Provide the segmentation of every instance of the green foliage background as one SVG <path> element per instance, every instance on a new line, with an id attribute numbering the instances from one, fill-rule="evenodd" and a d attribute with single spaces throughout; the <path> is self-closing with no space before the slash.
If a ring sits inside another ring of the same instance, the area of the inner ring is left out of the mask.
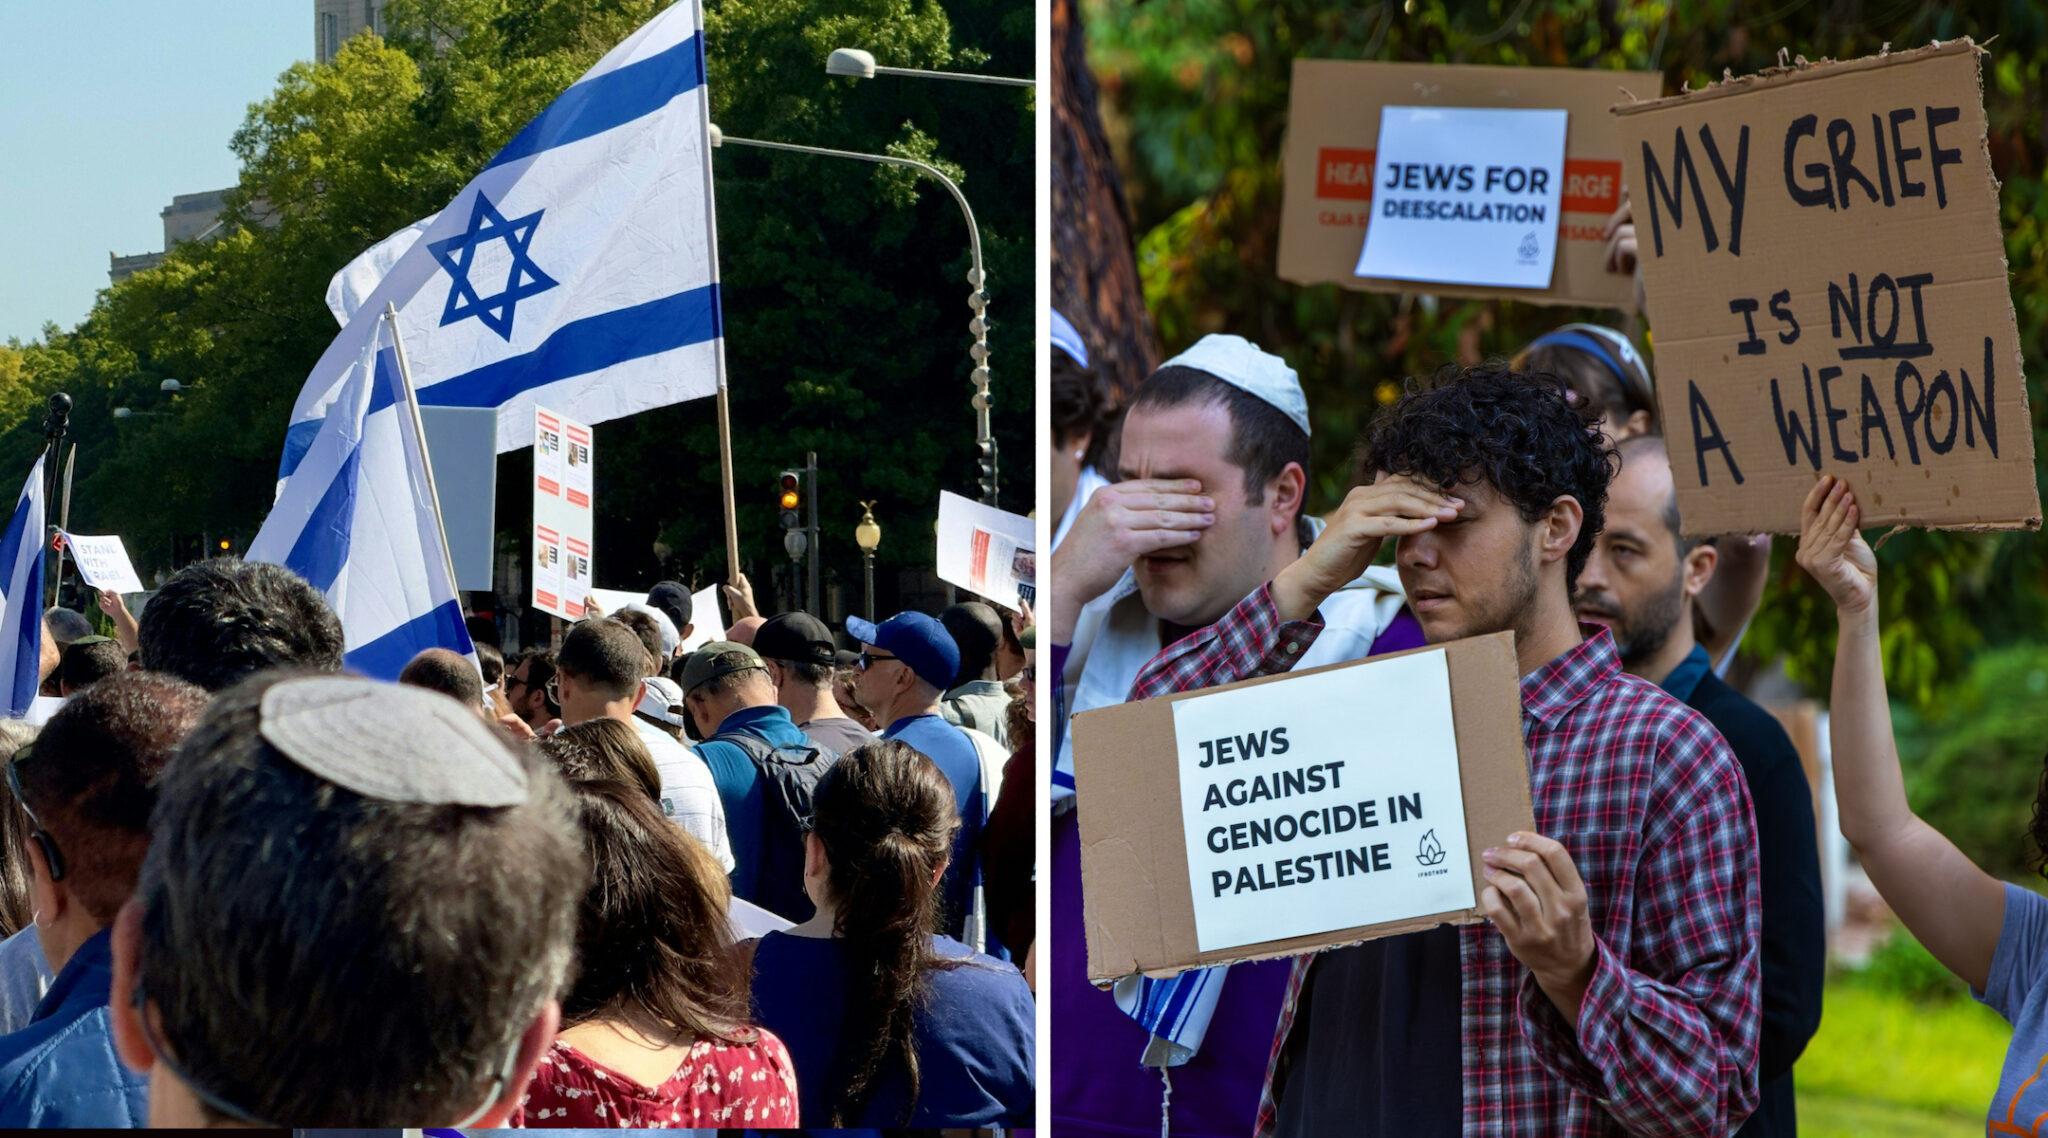
<path id="1" fill-rule="evenodd" d="M 1286 356 L 1301 373 L 1317 416 L 1311 510 L 1333 508 L 1347 487 L 1350 449 L 1394 381 L 1463 357 L 1511 354 L 1535 335 L 1566 320 L 1614 321 L 1616 312 L 1532 307 L 1511 302 L 1432 301 L 1281 282 L 1274 274 L 1280 202 L 1280 157 L 1292 60 L 1299 57 L 1663 71 L 1667 93 L 1773 65 L 1781 48 L 1810 59 L 1847 58 L 1964 35 L 1992 42 L 1985 80 L 1994 166 L 2003 181 L 2003 223 L 2039 452 L 2048 285 L 2042 162 L 2048 148 L 2038 91 L 2048 52 L 2048 13 L 2019 2 L 1923 3 L 1564 0 L 1554 3 L 1443 0 L 1350 4 L 1313 0 L 1084 0 L 1084 17 L 1108 126 L 1137 222 L 1140 269 L 1163 351 L 1170 355 L 1208 331 L 1235 330 Z M 1936 710 L 1976 653 L 2036 639 L 2048 607 L 2041 536 L 1910 532 L 1881 549 L 1886 668 L 1895 693 L 1914 708 Z M 1768 593 L 1743 648 L 1756 661 L 1782 657 L 1794 677 L 1825 693 L 1835 642 L 1832 605 L 1791 563 L 1792 540 L 1780 538 Z M 2036 767 L 2048 734 L 2034 727 L 2027 766 Z M 2031 792 L 2030 776 L 2001 782 L 2015 798 Z"/>
<path id="2" fill-rule="evenodd" d="M 73 395 L 72 438 L 79 443 L 74 528 L 123 535 L 143 572 L 169 564 L 173 535 L 206 533 L 243 548 L 268 510 L 289 407 L 336 327 L 322 300 L 330 275 L 368 246 L 445 205 L 504 143 L 595 60 L 666 6 L 657 0 L 393 0 L 388 40 L 358 35 L 328 64 L 295 63 L 230 141 L 242 167 L 231 215 L 245 222 L 259 199 L 276 220 L 173 250 L 161 266 L 105 291 L 82 323 L 0 349 L 0 471 L 26 469 L 40 443 L 41 401 L 53 390 Z M 877 578 L 884 605 L 893 592 L 891 568 L 931 562 L 930 529 L 941 487 L 975 497 L 966 230 L 945 190 L 898 169 L 730 147 L 714 152 L 742 561 L 782 561 L 770 492 L 774 472 L 818 452 L 824 564 L 858 580 L 857 500 L 874 498 L 884 531 Z M 1004 507 L 1025 512 L 1032 487 L 1033 108 L 1028 93 L 964 83 L 828 79 L 823 60 L 832 47 L 865 46 L 884 65 L 1025 75 L 1033 73 L 1034 11 L 1011 0 L 707 0 L 706 41 L 713 119 L 731 135 L 916 157 L 946 168 L 976 207 L 989 277 L 995 427 L 1003 461 Z M 601 582 L 651 581 L 657 537 L 677 551 L 671 568 L 704 581 L 725 575 L 713 400 L 703 399 L 599 426 Z M 500 530 L 520 530 L 528 512 L 524 453 L 500 459 Z M 170 408 L 156 388 L 169 375 L 193 386 Z M 114 421 L 119 405 L 168 413 Z"/>

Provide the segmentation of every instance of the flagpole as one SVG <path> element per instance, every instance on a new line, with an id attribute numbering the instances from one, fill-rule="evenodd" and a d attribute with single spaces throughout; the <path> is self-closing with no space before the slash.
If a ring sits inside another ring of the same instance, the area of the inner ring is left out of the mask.
<path id="1" fill-rule="evenodd" d="M 62 481 L 62 494 L 59 509 L 58 529 L 68 534 L 69 528 L 68 517 L 72 485 L 72 476 L 75 465 L 77 445 L 73 443 L 66 455 L 63 466 Z M 57 550 L 56 567 L 57 588 L 61 594 L 61 581 L 67 548 L 61 547 Z"/>
<path id="2" fill-rule="evenodd" d="M 67 393 L 60 392 L 51 395 L 47 402 L 47 413 L 44 425 L 46 444 L 41 458 L 59 454 L 74 401 Z M 57 467 L 53 464 L 44 475 L 47 484 L 43 487 L 45 512 L 43 531 L 38 537 L 43 546 L 39 556 L 47 556 L 51 539 L 48 512 L 50 502 L 56 495 Z M 53 573 L 45 584 L 44 595 L 38 598 L 41 608 L 56 604 L 57 575 Z M 62 565 L 60 550 L 58 564 L 59 573 Z"/>
<path id="3" fill-rule="evenodd" d="M 715 339 L 716 409 L 720 454 L 720 472 L 730 584 L 737 588 L 741 577 L 736 512 L 724 335 L 722 316 L 722 296 L 714 296 L 714 315 L 717 320 L 717 334 Z M 718 259 L 715 199 L 709 152 L 711 126 L 707 82 L 700 104 L 701 138 L 705 147 L 703 157 L 707 244 L 713 283 L 718 286 Z M 704 25 L 702 0 L 692 0 L 698 44 L 700 74 L 704 73 L 703 35 Z"/>
<path id="4" fill-rule="evenodd" d="M 381 319 L 388 323 L 393 343 L 401 386 L 415 440 L 419 448 L 434 520 L 437 529 L 442 558 L 448 575 L 449 587 L 456 593 L 458 610 L 462 609 L 460 593 L 434 478 L 431 456 L 426 445 L 422 418 L 397 322 L 397 311 L 393 302 L 388 301 Z"/>

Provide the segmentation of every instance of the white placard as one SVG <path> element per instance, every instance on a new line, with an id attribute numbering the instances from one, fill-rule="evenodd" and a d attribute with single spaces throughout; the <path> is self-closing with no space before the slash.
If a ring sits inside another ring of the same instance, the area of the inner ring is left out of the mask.
<path id="1" fill-rule="evenodd" d="M 794 928 L 796 923 L 757 905 L 734 896 L 729 902 L 728 917 L 728 928 L 735 941 L 762 937 L 771 932 Z"/>
<path id="2" fill-rule="evenodd" d="M 585 615 L 584 601 L 591 588 L 594 477 L 592 437 L 589 425 L 570 420 L 544 407 L 534 407 L 534 524 L 533 555 L 535 568 L 531 603 L 533 607 L 573 621 Z"/>
<path id="3" fill-rule="evenodd" d="M 1035 524 L 1031 519 L 981 504 L 944 490 L 940 496 L 937 538 L 936 572 L 939 577 L 1006 608 L 1017 610 L 1019 600 L 1032 601 L 1035 596 Z"/>
<path id="4" fill-rule="evenodd" d="M 1357 276 L 1460 284 L 1544 289 L 1550 287 L 1560 222 L 1567 111 L 1555 110 L 1384 106 L 1375 162 L 1371 215 L 1356 272 Z"/>
<path id="5" fill-rule="evenodd" d="M 682 647 L 685 652 L 693 651 L 712 641 L 725 639 L 726 629 L 719 604 L 719 585 L 713 584 L 692 594 L 692 609 L 691 613 L 693 629 L 682 641 Z"/>
<path id="6" fill-rule="evenodd" d="M 1199 948 L 1204 952 L 1470 908 L 1474 902 L 1446 655 L 1440 650 L 1385 660 L 1369 668 L 1345 669 L 1177 701 L 1172 705 L 1190 879 Z"/>
<path id="7" fill-rule="evenodd" d="M 89 585 L 97 589 L 111 589 L 120 595 L 146 591 L 118 536 L 89 536 L 60 532 L 81 577 Z"/>
<path id="8" fill-rule="evenodd" d="M 691 614 L 693 631 L 681 641 L 682 652 L 692 652 L 705 644 L 725 637 L 725 627 L 718 604 L 718 586 L 714 584 L 693 593 Z M 629 604 L 646 603 L 646 594 L 619 590 L 596 588 L 588 590 L 587 599 L 597 601 L 606 615 L 616 615 Z"/>

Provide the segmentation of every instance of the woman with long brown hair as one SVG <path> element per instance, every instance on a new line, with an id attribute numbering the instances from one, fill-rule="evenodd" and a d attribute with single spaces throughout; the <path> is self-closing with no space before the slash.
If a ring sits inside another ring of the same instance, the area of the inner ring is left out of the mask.
<path id="1" fill-rule="evenodd" d="M 951 785 L 931 759 L 899 741 L 878 741 L 845 755 L 824 775 L 814 791 L 812 832 L 806 838 L 805 889 L 818 908 L 809 922 L 759 940 L 754 957 L 753 1003 L 757 1021 L 787 1041 L 796 1064 L 806 1127 L 957 1127 L 1032 1124 L 1033 1005 L 1029 991 L 1015 968 L 938 934 L 938 890 L 960 822 Z"/>
<path id="2" fill-rule="evenodd" d="M 789 1054 L 774 1034 L 748 1024 L 745 965 L 734 953 L 725 917 L 731 893 L 722 868 L 704 846 L 662 814 L 657 798 L 661 781 L 650 755 L 633 728 L 608 718 L 571 726 L 540 744 L 573 790 L 594 873 L 578 925 L 578 978 L 562 1000 L 562 1031 L 536 1072 L 514 1125 L 616 1127 L 783 1127 L 798 1122 L 797 1085 Z"/>

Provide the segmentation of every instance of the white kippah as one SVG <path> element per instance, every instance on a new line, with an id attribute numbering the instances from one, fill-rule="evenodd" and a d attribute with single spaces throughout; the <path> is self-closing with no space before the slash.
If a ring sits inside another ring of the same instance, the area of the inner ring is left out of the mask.
<path id="1" fill-rule="evenodd" d="M 279 681 L 264 692 L 259 705 L 259 733 L 267 742 L 307 771 L 364 797 L 390 802 L 487 807 L 517 806 L 529 799 L 529 780 L 517 757 L 472 710 L 435 691 L 335 674 Z"/>
<path id="2" fill-rule="evenodd" d="M 1295 371 L 1282 359 L 1257 347 L 1242 337 L 1230 334 L 1211 334 L 1204 337 L 1181 354 L 1165 362 L 1161 367 L 1180 366 L 1200 370 L 1255 396 L 1279 410 L 1307 435 L 1310 431 L 1306 399 Z"/>

